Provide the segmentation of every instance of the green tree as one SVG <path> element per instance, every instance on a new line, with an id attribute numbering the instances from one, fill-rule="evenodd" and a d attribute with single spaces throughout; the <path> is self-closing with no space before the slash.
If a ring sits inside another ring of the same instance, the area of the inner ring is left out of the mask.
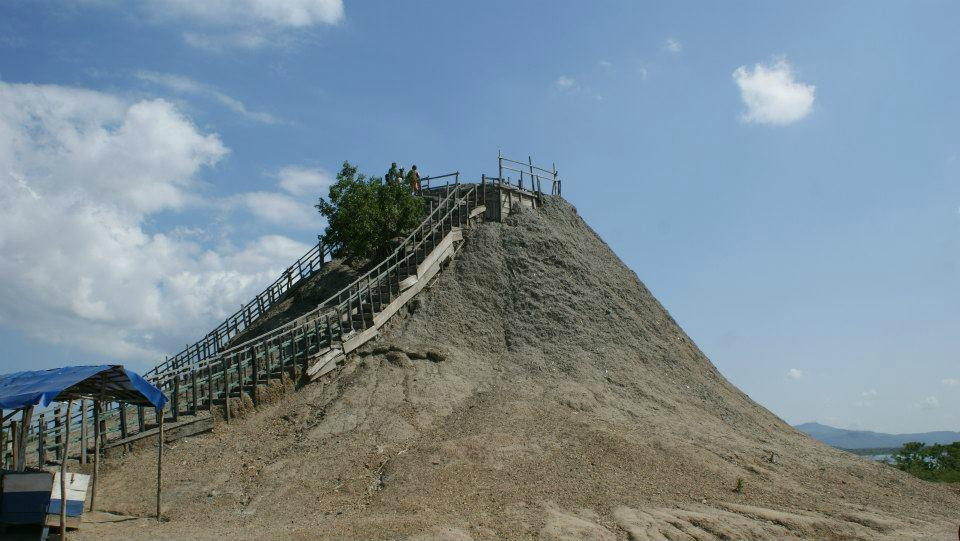
<path id="1" fill-rule="evenodd" d="M 910 442 L 903 445 L 892 457 L 894 466 L 919 478 L 931 481 L 948 482 L 960 482 L 960 441 L 945 445 L 937 444 L 927 445 L 917 442 Z"/>
<path id="2" fill-rule="evenodd" d="M 332 248 L 335 255 L 353 259 L 361 259 L 385 256 L 394 246 L 399 237 L 420 223 L 422 216 L 422 201 L 412 194 L 410 188 L 399 182 L 385 182 L 381 177 L 367 177 L 359 172 L 358 168 L 345 161 L 335 183 L 330 187 L 327 199 L 321 197 L 315 208 L 326 218 L 328 223 L 323 236 L 323 242 Z"/>

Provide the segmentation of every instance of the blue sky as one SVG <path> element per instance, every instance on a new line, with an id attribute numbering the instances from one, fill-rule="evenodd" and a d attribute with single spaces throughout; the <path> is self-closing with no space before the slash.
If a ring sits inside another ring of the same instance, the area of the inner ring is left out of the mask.
<path id="1" fill-rule="evenodd" d="M 957 429 L 960 424 L 960 83 L 959 5 L 954 2 L 715 3 L 565 2 L 340 2 L 336 0 L 255 0 L 191 2 L 180 0 L 30 2 L 0 1 L 0 371 L 115 359 L 141 369 L 198 337 L 304 251 L 323 226 L 309 207 L 344 159 L 379 175 L 392 160 L 417 164 L 428 174 L 460 169 L 469 179 L 495 170 L 496 151 L 559 166 L 567 198 L 649 287 L 731 382 L 789 422 L 819 421 L 839 426 L 890 431 Z"/>

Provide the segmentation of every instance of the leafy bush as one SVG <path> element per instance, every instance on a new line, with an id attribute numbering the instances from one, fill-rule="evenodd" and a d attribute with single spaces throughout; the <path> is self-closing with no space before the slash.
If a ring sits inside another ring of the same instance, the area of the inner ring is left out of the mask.
<path id="1" fill-rule="evenodd" d="M 335 183 L 329 189 L 328 198 L 321 197 L 316 207 L 327 220 L 328 224 L 323 235 L 323 242 L 333 249 L 334 255 L 354 260 L 386 256 L 398 238 L 420 223 L 422 215 L 422 203 L 402 181 L 385 181 L 379 177 L 367 177 L 359 173 L 358 168 L 345 161 Z"/>
<path id="2" fill-rule="evenodd" d="M 960 442 L 944 445 L 939 444 L 927 445 L 917 442 L 911 442 L 906 444 L 892 456 L 894 466 L 915 476 L 929 481 L 948 482 L 960 482 Z"/>

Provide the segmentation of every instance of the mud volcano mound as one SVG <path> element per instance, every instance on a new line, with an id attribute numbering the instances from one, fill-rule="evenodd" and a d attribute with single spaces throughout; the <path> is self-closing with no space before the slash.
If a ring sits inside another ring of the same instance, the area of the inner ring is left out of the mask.
<path id="1" fill-rule="evenodd" d="M 792 429 L 726 381 L 637 278 L 563 200 L 551 200 L 539 211 L 520 212 L 503 223 L 487 223 L 468 231 L 463 249 L 436 281 L 384 329 L 380 337 L 349 357 L 342 369 L 230 425 L 219 425 L 211 434 L 174 443 L 168 453 L 164 498 L 168 522 L 159 525 L 147 519 L 86 527 L 82 534 L 89 537 L 228 538 L 644 539 L 895 538 L 956 536 L 960 489 L 921 482 L 891 468 L 829 448 Z M 150 514 L 154 451 L 147 449 L 108 464 L 102 491 L 103 508 L 131 515 Z"/>

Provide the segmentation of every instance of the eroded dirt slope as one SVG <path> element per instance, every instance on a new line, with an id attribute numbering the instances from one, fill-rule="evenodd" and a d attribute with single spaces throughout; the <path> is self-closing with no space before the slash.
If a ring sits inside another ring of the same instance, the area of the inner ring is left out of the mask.
<path id="1" fill-rule="evenodd" d="M 170 521 L 160 525 L 148 519 L 85 525 L 81 535 L 91 538 L 187 538 L 648 539 L 792 539 L 955 538 L 957 529 L 960 489 L 922 482 L 893 469 L 829 448 L 792 429 L 726 381 L 638 280 L 565 202 L 556 200 L 538 212 L 527 212 L 469 231 L 463 250 L 433 286 L 420 295 L 411 312 L 393 319 L 379 338 L 349 358 L 343 369 L 209 435 L 180 441 L 167 450 L 164 507 Z M 128 515 L 149 515 L 153 500 L 154 452 L 148 449 L 109 463 L 102 486 L 102 508 Z M 742 493 L 733 491 L 742 477 Z"/>

